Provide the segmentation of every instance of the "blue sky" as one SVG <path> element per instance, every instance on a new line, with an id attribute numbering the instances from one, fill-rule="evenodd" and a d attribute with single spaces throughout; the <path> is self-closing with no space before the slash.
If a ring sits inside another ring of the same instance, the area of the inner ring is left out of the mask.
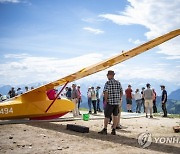
<path id="1" fill-rule="evenodd" d="M 0 85 L 7 84 L 13 85 L 26 84 L 43 81 L 52 81 L 74 72 L 82 68 L 98 62 L 117 54 L 124 50 L 129 50 L 147 41 L 173 30 L 180 28 L 180 0 L 171 0 L 171 2 L 163 0 L 127 0 L 51 0 L 0 0 Z M 113 67 L 116 72 L 116 77 L 119 81 L 130 83 L 141 80 L 145 82 L 155 81 L 159 84 L 169 84 L 171 89 L 175 89 L 180 87 L 180 38 L 178 37 L 167 42 L 160 46 L 127 61 Z M 91 82 L 95 79 L 99 82 L 106 80 L 105 75 L 107 70 L 81 80 L 80 82 Z"/>

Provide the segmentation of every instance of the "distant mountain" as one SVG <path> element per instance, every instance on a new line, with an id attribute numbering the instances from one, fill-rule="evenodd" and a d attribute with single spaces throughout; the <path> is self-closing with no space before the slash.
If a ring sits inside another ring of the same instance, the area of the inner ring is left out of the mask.
<path id="1" fill-rule="evenodd" d="M 179 100 L 180 100 L 180 89 L 176 90 L 172 92 L 168 95 L 168 99 Z"/>
<path id="2" fill-rule="evenodd" d="M 10 85 L 6 85 L 1 87 L 0 88 L 0 94 L 4 95 L 8 95 L 7 94 L 11 88 L 11 86 Z"/>

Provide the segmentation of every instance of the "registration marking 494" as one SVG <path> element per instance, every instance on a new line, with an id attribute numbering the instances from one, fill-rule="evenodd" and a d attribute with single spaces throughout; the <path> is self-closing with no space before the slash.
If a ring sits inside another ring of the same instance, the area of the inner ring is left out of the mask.
<path id="1" fill-rule="evenodd" d="M 9 108 L 1 108 L 0 110 L 0 114 L 6 114 L 13 113 L 13 108 L 11 107 Z"/>

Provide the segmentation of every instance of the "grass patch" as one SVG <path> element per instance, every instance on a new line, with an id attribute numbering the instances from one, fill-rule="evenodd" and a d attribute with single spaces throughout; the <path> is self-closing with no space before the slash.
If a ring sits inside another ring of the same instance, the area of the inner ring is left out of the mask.
<path id="1" fill-rule="evenodd" d="M 80 108 L 80 111 L 90 111 L 86 108 Z"/>

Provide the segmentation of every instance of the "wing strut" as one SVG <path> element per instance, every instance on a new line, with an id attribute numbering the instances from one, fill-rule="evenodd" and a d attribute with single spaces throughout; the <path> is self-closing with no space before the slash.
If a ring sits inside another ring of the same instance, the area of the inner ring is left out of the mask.
<path id="1" fill-rule="evenodd" d="M 59 96 L 62 92 L 69 82 L 68 80 L 57 95 L 56 97 L 49 106 L 46 110 L 46 112 L 45 110 L 46 114 L 55 101 Z"/>

